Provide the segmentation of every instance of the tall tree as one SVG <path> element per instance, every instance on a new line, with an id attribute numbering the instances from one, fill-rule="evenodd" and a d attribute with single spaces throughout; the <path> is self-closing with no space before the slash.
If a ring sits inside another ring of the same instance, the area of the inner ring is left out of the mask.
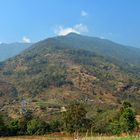
<path id="1" fill-rule="evenodd" d="M 134 110 L 133 112 L 132 105 L 130 103 L 125 101 L 123 104 L 123 106 L 121 110 L 120 121 L 120 125 L 123 132 L 127 132 L 130 133 L 136 128 L 138 124 L 136 120 Z"/>
<path id="2" fill-rule="evenodd" d="M 72 132 L 78 131 L 85 127 L 86 126 L 88 122 L 86 116 L 87 111 L 85 109 L 83 105 L 79 103 L 72 103 L 66 108 L 66 112 L 63 113 L 63 118 L 65 126 L 67 131 Z"/>

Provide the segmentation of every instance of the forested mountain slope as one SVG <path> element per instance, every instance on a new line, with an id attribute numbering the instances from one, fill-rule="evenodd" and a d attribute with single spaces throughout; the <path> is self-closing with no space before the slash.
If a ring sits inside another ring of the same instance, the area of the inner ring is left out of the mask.
<path id="1" fill-rule="evenodd" d="M 35 115 L 43 118 L 47 114 L 57 111 L 61 111 L 61 108 L 68 104 L 70 101 L 76 100 L 83 103 L 88 107 L 89 115 L 97 111 L 105 110 L 115 108 L 120 105 L 121 101 L 128 99 L 134 106 L 138 111 L 140 107 L 139 105 L 140 97 L 140 82 L 138 78 L 124 70 L 117 64 L 121 59 L 116 59 L 119 55 L 123 56 L 118 52 L 116 52 L 116 56 L 114 55 L 117 50 L 117 44 L 112 43 L 112 42 L 95 38 L 81 36 L 74 34 L 70 34 L 66 36 L 50 38 L 39 42 L 35 44 L 27 50 L 19 55 L 8 60 L 0 64 L 0 75 L 1 81 L 9 83 L 7 87 L 11 84 L 14 89 L 14 96 L 12 94 L 8 95 L 9 91 L 4 91 L 2 86 L 0 86 L 0 91 L 4 94 L 1 94 L 1 101 L 4 100 L 1 104 L 1 110 L 9 114 L 10 116 L 15 117 L 27 110 L 32 110 Z M 10 101 L 5 99 L 6 94 L 8 98 L 12 97 Z M 116 62 L 112 61 L 113 55 Z M 124 47 L 122 52 L 126 49 L 127 51 L 127 47 Z M 137 64 L 137 61 L 134 61 L 134 64 Z M 126 58 L 129 57 L 127 52 Z M 124 58 L 121 63 L 124 63 Z M 100 49 L 104 47 L 104 50 Z M 135 53 L 132 50 L 131 53 Z M 16 96 L 15 99 L 12 98 Z M 11 110 L 12 106 L 14 108 Z M 101 54 L 104 52 L 104 55 Z"/>

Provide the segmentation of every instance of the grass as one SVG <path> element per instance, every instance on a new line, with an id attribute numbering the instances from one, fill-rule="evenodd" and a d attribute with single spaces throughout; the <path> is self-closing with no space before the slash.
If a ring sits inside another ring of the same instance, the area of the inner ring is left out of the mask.
<path id="1" fill-rule="evenodd" d="M 26 136 L 20 137 L 21 136 L 17 137 L 1 137 L 0 140 L 74 140 L 74 138 L 70 137 L 54 137 L 40 136 Z M 97 136 L 93 137 L 90 137 L 78 139 L 79 140 L 140 140 L 140 137 L 121 137 L 109 136 L 111 137 L 105 136 Z"/>
<path id="2" fill-rule="evenodd" d="M 127 137 L 125 138 L 116 138 L 113 140 L 140 140 L 140 137 Z"/>
<path id="3" fill-rule="evenodd" d="M 96 137 L 92 137 L 82 138 L 82 140 L 113 140 L 114 136 L 110 137 L 106 136 L 94 136 Z"/>
<path id="4" fill-rule="evenodd" d="M 75 140 L 73 138 L 69 137 L 54 137 L 40 136 L 18 136 L 14 137 L 1 137 L 0 140 Z"/>
<path id="5" fill-rule="evenodd" d="M 111 137 L 105 136 L 94 136 L 96 137 L 92 137 L 82 138 L 82 140 L 140 140 L 140 137 L 137 136 L 137 137 L 132 136 L 128 137 L 121 137 L 109 136 Z"/>

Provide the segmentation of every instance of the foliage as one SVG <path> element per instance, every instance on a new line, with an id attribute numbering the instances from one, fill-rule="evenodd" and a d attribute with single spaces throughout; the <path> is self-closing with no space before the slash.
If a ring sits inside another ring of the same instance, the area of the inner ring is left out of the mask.
<path id="1" fill-rule="evenodd" d="M 20 126 L 20 134 L 25 134 L 27 129 L 27 124 L 31 119 L 32 121 L 33 115 L 32 117 L 32 112 L 29 110 L 26 111 L 28 112 L 25 112 L 19 120 Z"/>
<path id="2" fill-rule="evenodd" d="M 140 98 L 139 91 L 140 84 L 139 78 L 134 77 L 135 73 L 139 73 L 139 69 L 130 69 L 135 65 L 125 64 L 127 56 L 127 53 L 124 53 L 127 48 L 121 51 L 120 45 L 104 40 L 102 40 L 95 38 L 84 37 L 76 35 L 67 35 L 69 36 L 52 38 L 39 42 L 34 45 L 29 49 L 21 54 L 2 63 L 0 63 L 0 78 L 1 76 L 0 86 L 1 106 L 5 114 L 11 111 L 3 109 L 14 105 L 14 115 L 19 115 L 18 109 L 21 107 L 20 98 L 26 98 L 28 103 L 24 107 L 28 109 L 32 109 L 35 113 L 27 112 L 17 121 L 13 120 L 15 123 L 7 122 L 8 129 L 7 133 L 10 130 L 13 135 L 20 134 L 42 134 L 45 132 L 52 132 L 64 130 L 69 132 L 80 131 L 85 131 L 91 127 L 92 127 L 94 132 L 101 133 L 111 133 L 116 134 L 127 131 L 132 131 L 136 126 L 134 114 L 132 107 L 129 103 L 124 103 L 124 104 L 119 113 L 117 109 L 119 107 L 121 101 L 128 98 L 135 106 L 139 112 L 140 105 L 139 107 Z M 63 120 L 55 121 L 60 117 L 56 115 L 61 112 L 61 107 L 67 106 L 66 105 L 73 100 L 78 100 L 84 104 L 74 103 L 66 107 L 66 112 L 63 112 Z M 48 106 L 49 101 L 50 102 L 61 105 L 57 108 Z M 45 102 L 45 107 L 38 108 L 37 102 Z M 1 130 L 5 129 L 2 122 Z M 51 110 L 58 110 L 54 114 Z M 121 57 L 118 52 L 122 52 Z M 88 106 L 85 111 L 85 105 Z M 109 48 L 107 52 L 105 48 Z M 42 122 L 42 118 L 46 123 Z M 121 63 L 118 59 L 122 60 Z M 34 103 L 33 100 L 37 100 Z"/>
<path id="3" fill-rule="evenodd" d="M 129 132 L 129 133 L 133 131 L 137 126 L 138 124 L 135 118 L 135 116 L 134 112 L 131 107 L 131 104 L 127 102 L 124 102 L 123 105 L 123 109 L 121 110 L 120 121 L 119 119 L 120 123 L 121 129 L 123 132 Z"/>
<path id="4" fill-rule="evenodd" d="M 62 113 L 62 119 L 60 116 L 59 120 L 55 120 L 47 122 L 47 123 L 38 119 L 34 119 L 29 110 L 26 115 L 24 113 L 23 117 L 18 120 L 6 120 L 6 124 L 1 115 L 0 120 L 0 135 L 4 136 L 5 135 L 27 135 L 25 134 L 32 135 L 39 135 L 56 132 L 66 131 L 71 133 L 78 132 L 85 132 L 88 130 L 92 131 L 96 133 L 117 134 L 121 134 L 119 133 L 126 132 L 130 133 L 138 126 L 137 122 L 135 118 L 135 114 L 132 108 L 132 105 L 128 102 L 124 102 L 121 107 L 120 110 L 110 110 L 99 112 L 97 112 L 97 114 L 91 118 L 87 118 L 87 112 L 85 108 L 85 105 L 77 102 L 72 102 L 66 107 L 66 111 Z"/>
<path id="5" fill-rule="evenodd" d="M 108 131 L 109 131 L 114 135 L 122 133 L 121 132 L 121 131 L 120 127 L 121 129 L 120 122 L 116 120 L 115 121 L 110 123 L 108 127 Z"/>
<path id="6" fill-rule="evenodd" d="M 125 101 L 124 101 L 122 106 L 120 110 L 119 117 L 118 119 L 110 123 L 109 127 L 112 133 L 114 134 L 118 134 L 122 132 L 125 132 L 130 133 L 136 128 L 138 124 L 136 120 L 134 110 L 133 112 L 132 106 L 129 102 Z"/>
<path id="7" fill-rule="evenodd" d="M 93 131 L 97 133 L 112 133 L 111 130 L 112 132 L 112 128 L 117 127 L 113 125 L 115 125 L 115 122 L 118 118 L 118 110 L 114 110 L 116 109 L 112 110 L 109 110 L 101 112 L 99 112 L 94 116 L 93 121 L 92 128 L 93 126 Z"/>
<path id="8" fill-rule="evenodd" d="M 129 137 L 125 137 L 121 138 L 122 137 L 115 138 L 112 140 L 139 140 L 139 137 L 135 136 L 137 137 L 133 136 L 127 136 Z"/>
<path id="9" fill-rule="evenodd" d="M 53 132 L 60 132 L 62 128 L 63 123 L 61 121 L 55 120 L 57 121 L 53 121 L 49 122 L 49 127 L 50 127 L 48 131 Z"/>
<path id="10" fill-rule="evenodd" d="M 88 119 L 87 120 L 86 115 L 87 111 L 86 111 L 84 106 L 82 105 L 84 104 L 76 103 L 78 102 L 74 103 L 76 102 L 72 103 L 69 105 L 68 106 L 66 110 L 67 111 L 63 113 L 63 119 L 65 127 L 65 128 L 68 132 L 72 132 L 79 131 L 83 130 L 83 128 L 87 128 L 86 127 L 89 122 L 87 121 Z"/>
<path id="11" fill-rule="evenodd" d="M 20 130 L 20 125 L 19 120 L 11 120 L 9 123 L 8 128 L 10 132 L 10 135 L 17 135 Z"/>
<path id="12" fill-rule="evenodd" d="M 43 134 L 45 133 L 45 122 L 43 122 L 39 120 L 33 119 L 34 120 L 30 120 L 27 124 L 27 132 L 29 135 L 38 134 L 36 135 Z"/>

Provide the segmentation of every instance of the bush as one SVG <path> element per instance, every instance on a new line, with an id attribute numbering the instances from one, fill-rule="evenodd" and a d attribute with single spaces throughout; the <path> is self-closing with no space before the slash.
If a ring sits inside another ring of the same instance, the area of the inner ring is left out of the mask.
<path id="1" fill-rule="evenodd" d="M 120 134 L 121 133 L 121 129 L 119 121 L 115 121 L 111 123 L 110 124 L 108 128 L 108 131 L 112 133 L 113 135 Z"/>
<path id="2" fill-rule="evenodd" d="M 49 124 L 50 130 L 47 131 L 54 132 L 60 132 L 62 128 L 62 122 L 58 121 L 51 121 Z"/>
<path id="3" fill-rule="evenodd" d="M 137 122 L 135 118 L 135 115 L 133 111 L 130 107 L 126 108 L 125 109 L 121 115 L 120 118 L 120 125 L 123 132 L 129 132 L 129 133 L 133 131 L 137 126 Z"/>
<path id="4" fill-rule="evenodd" d="M 9 131 L 10 135 L 17 135 L 20 130 L 20 124 L 18 120 L 11 120 L 9 123 L 8 127 L 10 132 Z"/>
<path id="5" fill-rule="evenodd" d="M 125 132 L 130 133 L 136 128 L 138 124 L 136 120 L 134 110 L 133 112 L 132 105 L 130 103 L 125 101 L 123 104 L 119 113 L 119 117 L 118 119 L 111 122 L 109 128 L 110 126 L 110 131 L 114 134 L 118 134 L 122 132 Z"/>
<path id="6" fill-rule="evenodd" d="M 27 132 L 30 136 L 31 135 L 35 134 L 40 135 L 45 133 L 45 129 L 46 125 L 45 122 L 40 121 L 40 120 L 33 119 L 31 120 L 27 123 Z"/>
<path id="7" fill-rule="evenodd" d="M 66 110 L 67 110 L 67 111 L 63 113 L 64 128 L 69 132 L 72 133 L 76 131 L 84 131 L 87 125 L 88 127 L 89 123 L 88 125 L 89 121 L 86 117 L 86 115 L 87 111 L 85 110 L 84 105 L 76 102 L 77 103 L 73 103 L 68 106 Z"/>

